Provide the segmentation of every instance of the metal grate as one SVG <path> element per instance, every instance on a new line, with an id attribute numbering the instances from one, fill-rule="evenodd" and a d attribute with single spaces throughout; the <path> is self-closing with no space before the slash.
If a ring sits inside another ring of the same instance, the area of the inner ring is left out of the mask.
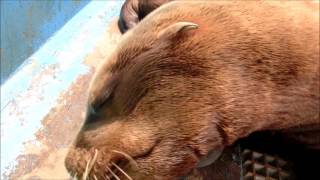
<path id="1" fill-rule="evenodd" d="M 243 164 L 243 179 L 246 180 L 290 180 L 294 178 L 290 176 L 290 163 L 278 157 L 253 151 L 246 149 L 242 152 Z"/>

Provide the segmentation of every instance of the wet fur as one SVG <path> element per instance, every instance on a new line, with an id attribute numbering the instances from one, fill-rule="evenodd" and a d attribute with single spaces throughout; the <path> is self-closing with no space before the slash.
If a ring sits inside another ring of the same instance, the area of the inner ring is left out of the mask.
<path id="1" fill-rule="evenodd" d="M 131 172 L 133 179 L 175 179 L 185 175 L 196 166 L 200 158 L 207 155 L 209 151 L 230 145 L 237 139 L 259 130 L 278 130 L 319 124 L 319 10 L 316 5 L 308 7 L 299 2 L 222 2 L 213 2 L 171 2 L 157 9 L 124 36 L 117 49 L 99 69 L 92 81 L 89 94 L 87 119 L 66 159 L 66 166 L 69 172 L 80 174 L 84 171 L 86 160 L 93 156 L 94 149 L 99 149 L 102 155 L 98 155 L 97 162 L 92 171 L 98 178 L 103 176 L 105 166 L 112 159 L 111 150 L 124 151 L 136 160 L 140 168 L 139 173 Z M 159 38 L 158 33 L 170 25 L 182 21 L 197 23 L 200 28 L 180 32 L 169 38 Z M 130 174 L 131 170 L 127 167 L 126 171 Z"/>

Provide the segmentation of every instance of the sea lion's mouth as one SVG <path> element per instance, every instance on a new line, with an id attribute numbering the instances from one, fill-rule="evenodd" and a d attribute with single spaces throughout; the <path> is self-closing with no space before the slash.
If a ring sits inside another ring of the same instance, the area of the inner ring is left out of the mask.
<path id="1" fill-rule="evenodd" d="M 129 155 L 123 152 L 114 150 L 112 152 L 112 158 L 108 164 L 106 166 L 105 175 L 106 179 L 110 179 L 110 180 L 114 179 L 118 180 L 123 179 L 133 180 L 133 179 L 130 175 L 130 174 L 135 173 L 137 173 L 139 169 L 138 166 L 137 162 Z M 128 168 L 130 171 L 130 173 L 128 172 L 127 171 Z"/>
<path id="2" fill-rule="evenodd" d="M 106 168 L 99 168 L 99 171 L 103 171 L 96 174 L 95 169 L 94 171 L 94 166 L 102 166 L 99 164 L 98 155 L 99 157 L 99 151 L 95 148 L 95 152 L 92 158 L 91 158 L 87 161 L 85 169 L 83 173 L 80 177 L 81 179 L 85 180 L 90 179 L 94 179 L 94 180 L 103 178 L 109 180 L 120 180 L 124 179 L 133 180 L 133 178 L 128 174 L 134 173 L 132 172 L 137 172 L 139 168 L 137 162 L 129 155 L 123 152 L 114 150 L 111 151 L 111 158 L 108 163 L 107 163 L 103 166 Z M 79 177 L 76 172 L 73 178 L 74 179 L 79 178 Z M 130 169 L 130 173 L 128 173 L 126 169 Z M 104 177 L 101 177 L 101 173 L 102 175 Z M 101 155 L 103 153 L 101 152 L 100 152 Z"/>
<path id="3" fill-rule="evenodd" d="M 156 141 L 148 150 L 132 156 L 127 153 L 123 151 L 115 150 L 105 151 L 104 148 L 87 150 L 81 149 L 76 148 L 70 151 L 71 152 L 67 157 L 67 159 L 71 158 L 76 156 L 80 158 L 78 162 L 67 160 L 66 162 L 67 166 L 66 166 L 73 179 L 77 179 L 76 178 L 85 180 L 90 179 L 99 179 L 116 180 L 120 180 L 130 179 L 128 180 L 136 179 L 136 177 L 142 177 L 144 172 L 142 172 L 138 165 L 137 160 L 147 158 L 151 155 L 153 151 L 160 141 Z"/>

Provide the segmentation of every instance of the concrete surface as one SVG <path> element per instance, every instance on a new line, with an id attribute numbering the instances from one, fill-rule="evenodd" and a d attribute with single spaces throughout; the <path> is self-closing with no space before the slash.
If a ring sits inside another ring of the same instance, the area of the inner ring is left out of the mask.
<path id="1" fill-rule="evenodd" d="M 21 0 L 0 0 L 1 8 L 1 80 L 1 84 L 5 81 L 9 75 L 17 69 L 21 63 L 38 49 L 42 45 L 59 29 L 80 10 L 89 2 L 88 0 L 74 1 L 76 0 L 60 1 L 50 1 L 28 0 L 29 1 Z"/>
<path id="2" fill-rule="evenodd" d="M 64 168 L 63 161 L 68 148 L 82 124 L 85 108 L 87 87 L 95 67 L 109 55 L 120 38 L 120 34 L 116 26 L 116 20 L 123 1 L 93 1 L 80 11 L 65 25 L 49 39 L 46 43 L 24 62 L 22 67 L 1 86 L 1 179 L 67 179 L 68 175 Z"/>

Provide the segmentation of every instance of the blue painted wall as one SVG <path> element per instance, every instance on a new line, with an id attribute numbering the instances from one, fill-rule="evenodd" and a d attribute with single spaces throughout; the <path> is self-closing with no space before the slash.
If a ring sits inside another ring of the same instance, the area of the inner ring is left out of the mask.
<path id="1" fill-rule="evenodd" d="M 58 30 L 80 10 L 90 1 L 86 0 L 32 0 L 1 0 L 1 52 L 0 50 L 1 58 L 1 84 L 18 68 L 21 63 L 37 50 L 49 38 Z"/>

